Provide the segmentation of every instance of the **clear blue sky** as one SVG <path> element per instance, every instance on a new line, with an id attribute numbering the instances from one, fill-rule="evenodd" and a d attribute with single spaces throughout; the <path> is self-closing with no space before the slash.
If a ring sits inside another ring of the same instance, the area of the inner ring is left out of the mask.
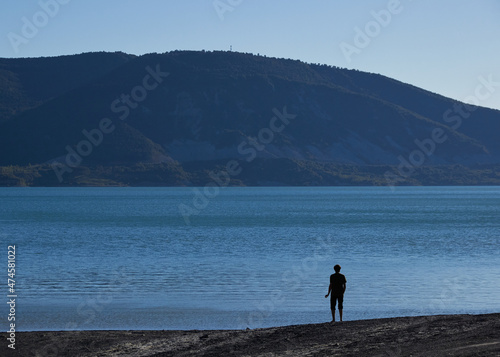
<path id="1" fill-rule="evenodd" d="M 175 50 L 228 50 L 232 44 L 234 51 L 247 52 L 275 57 L 291 58 L 382 74 L 446 96 L 461 100 L 474 93 L 482 78 L 500 82 L 500 0 L 239 0 L 18 0 L 4 0 L 0 17 L 0 57 L 31 57 L 65 55 L 93 51 L 121 51 L 134 54 Z M 500 83 L 485 92 L 482 88 L 480 105 L 500 109 Z M 43 3 L 52 4 L 45 10 L 41 9 Z M 377 22 L 372 12 L 381 14 Z M 23 18 L 34 25 L 26 25 Z M 64 3 L 55 8 L 54 3 Z M 360 35 L 356 28 L 365 34 Z"/>

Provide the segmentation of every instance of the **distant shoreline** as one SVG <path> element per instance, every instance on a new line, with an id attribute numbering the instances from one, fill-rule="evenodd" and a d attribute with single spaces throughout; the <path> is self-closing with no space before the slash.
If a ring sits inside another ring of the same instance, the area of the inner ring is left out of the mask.
<path id="1" fill-rule="evenodd" d="M 203 187 L 207 186 L 228 187 L 343 187 L 384 187 L 390 188 L 408 186 L 500 186 L 500 165 L 478 165 L 471 167 L 459 165 L 424 166 L 416 168 L 414 173 L 405 177 L 394 176 L 398 170 L 398 166 L 382 165 L 366 165 L 362 166 L 349 164 L 321 163 L 283 159 L 277 160 L 256 159 L 251 163 L 241 163 L 243 171 L 240 175 L 230 177 L 226 175 L 224 180 L 209 174 L 225 162 L 213 161 L 191 163 L 182 165 L 178 163 L 160 164 L 148 163 L 124 166 L 82 166 L 74 169 L 71 174 L 65 175 L 64 180 L 59 180 L 52 167 L 48 164 L 24 166 L 0 166 L 0 187 L 172 187 Z"/>
<path id="2" fill-rule="evenodd" d="M 3 345 L 1 351 L 9 350 L 6 355 L 25 356 L 68 356 L 122 355 L 127 356 L 254 356 L 269 355 L 278 356 L 285 355 L 302 356 L 307 354 L 337 356 L 454 356 L 500 356 L 500 313 L 476 315 L 444 315 L 390 318 L 289 326 L 246 330 L 169 330 L 159 331 L 153 330 L 131 331 L 120 330 L 108 331 L 56 331 L 16 332 L 16 351 L 8 349 L 6 339 L 2 337 Z"/>

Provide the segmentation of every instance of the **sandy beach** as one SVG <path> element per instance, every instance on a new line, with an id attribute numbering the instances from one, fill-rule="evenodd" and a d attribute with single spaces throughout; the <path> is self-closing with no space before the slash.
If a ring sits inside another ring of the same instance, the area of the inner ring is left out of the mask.
<path id="1" fill-rule="evenodd" d="M 250 330 L 134 331 L 77 331 L 55 332 L 16 332 L 16 351 L 8 349 L 4 333 L 2 350 L 8 352 L 1 355 L 24 356 L 221 356 L 419 356 L 500 356 L 500 313 L 481 315 L 448 315 L 378 319 L 289 326 Z"/>

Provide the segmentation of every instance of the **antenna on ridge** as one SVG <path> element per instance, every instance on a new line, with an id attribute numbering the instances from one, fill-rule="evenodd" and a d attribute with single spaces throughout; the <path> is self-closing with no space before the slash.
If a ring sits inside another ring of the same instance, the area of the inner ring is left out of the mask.
<path id="1" fill-rule="evenodd" d="M 232 51 L 232 45 L 230 45 L 230 51 Z"/>

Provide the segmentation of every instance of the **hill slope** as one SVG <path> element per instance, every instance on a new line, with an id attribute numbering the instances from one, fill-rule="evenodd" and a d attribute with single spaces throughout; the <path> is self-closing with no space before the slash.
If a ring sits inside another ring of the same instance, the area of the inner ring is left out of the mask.
<path id="1" fill-rule="evenodd" d="M 500 162 L 500 142 L 494 137 L 500 128 L 500 111 L 470 106 L 379 75 L 325 66 L 307 64 L 299 61 L 270 58 L 231 52 L 176 52 L 135 57 L 120 53 L 103 53 L 39 59 L 1 60 L 0 94 L 0 165 L 59 164 L 67 178 L 77 167 L 116 166 L 131 167 L 138 164 L 176 166 L 185 179 L 168 184 L 193 184 L 207 181 L 207 173 L 233 159 L 250 166 L 237 184 L 281 183 L 286 184 L 336 184 L 334 179 L 319 179 L 341 165 L 347 165 L 349 173 L 372 166 L 363 184 L 380 184 L 387 170 L 392 170 L 408 184 L 426 183 L 427 179 L 415 181 L 415 171 L 430 172 L 426 167 L 462 167 L 466 171 L 485 165 L 493 171 L 493 179 L 481 183 L 493 184 L 496 179 L 496 167 Z M 274 164 L 306 169 L 311 174 L 303 181 L 280 176 L 273 170 Z M 11 93 L 12 103 L 4 93 Z"/>

